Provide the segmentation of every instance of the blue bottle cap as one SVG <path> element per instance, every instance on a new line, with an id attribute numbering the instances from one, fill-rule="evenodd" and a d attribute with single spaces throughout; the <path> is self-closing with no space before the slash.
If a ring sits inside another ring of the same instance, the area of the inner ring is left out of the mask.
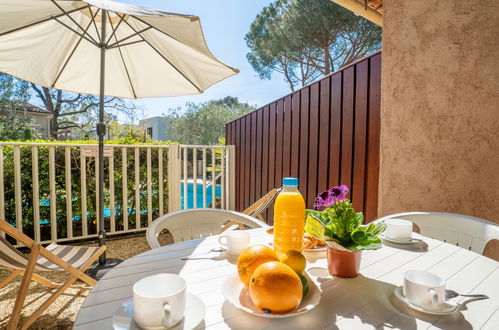
<path id="1" fill-rule="evenodd" d="M 282 181 L 283 186 L 298 186 L 299 180 L 298 182 L 298 178 L 288 177 L 287 178 L 283 178 Z"/>

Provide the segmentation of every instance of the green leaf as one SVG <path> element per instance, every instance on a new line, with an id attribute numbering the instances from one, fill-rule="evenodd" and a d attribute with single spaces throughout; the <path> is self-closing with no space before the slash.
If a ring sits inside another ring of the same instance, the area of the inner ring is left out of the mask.
<path id="1" fill-rule="evenodd" d="M 374 249 L 379 249 L 382 245 L 381 241 L 377 236 L 386 229 L 384 223 L 371 224 L 364 226 L 362 225 L 364 218 L 362 212 L 355 212 L 350 200 L 338 201 L 338 202 L 322 211 L 310 210 L 306 210 L 307 218 L 305 229 L 309 235 L 327 242 L 334 242 L 339 244 L 346 249 L 352 251 L 356 251 Z"/>

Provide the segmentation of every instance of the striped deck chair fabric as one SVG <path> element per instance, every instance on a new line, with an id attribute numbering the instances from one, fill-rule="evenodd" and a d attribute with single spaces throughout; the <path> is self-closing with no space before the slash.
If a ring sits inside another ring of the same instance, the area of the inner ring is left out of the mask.
<path id="1" fill-rule="evenodd" d="M 53 243 L 46 247 L 46 249 L 53 254 L 78 269 L 82 267 L 90 258 L 98 252 L 99 247 L 71 246 L 58 245 Z M 22 270 L 26 269 L 28 261 L 28 257 L 13 246 L 4 238 L 0 236 L 0 268 L 4 268 L 12 270 Z M 65 271 L 64 269 L 50 261 L 44 257 L 39 257 L 36 263 L 35 270 L 38 271 Z"/>
<path id="2" fill-rule="evenodd" d="M 262 221 L 266 222 L 262 215 L 272 204 L 274 202 L 282 188 L 277 188 L 270 191 L 242 212 L 241 213 L 257 218 Z M 236 225 L 240 229 L 245 229 L 243 225 L 239 224 L 234 221 L 230 221 L 223 226 L 220 231 L 223 232 Z"/>
<path id="3" fill-rule="evenodd" d="M 0 267 L 12 271 L 0 284 L 0 289 L 18 276 L 23 277 L 7 328 L 8 330 L 20 328 L 26 329 L 35 322 L 50 305 L 68 288 L 89 289 L 97 282 L 84 273 L 99 257 L 106 250 L 106 246 L 100 247 L 70 246 L 60 245 L 53 243 L 46 247 L 42 246 L 4 220 L 0 218 L 0 230 L 16 240 L 31 250 L 28 256 L 17 250 L 5 237 L 0 236 Z M 31 314 L 23 324 L 19 325 L 20 318 L 28 291 L 29 285 L 32 280 L 56 290 L 35 312 Z M 71 277 L 63 283 L 55 283 L 35 273 L 35 271 L 61 271 L 70 273 Z M 78 280 L 85 282 L 88 286 L 80 286 L 72 285 Z"/>
<path id="4" fill-rule="evenodd" d="M 272 190 L 265 195 L 245 210 L 242 213 L 258 218 L 260 218 L 260 220 L 264 220 L 262 216 L 261 216 L 268 208 L 274 202 L 282 188 L 277 188 Z"/>

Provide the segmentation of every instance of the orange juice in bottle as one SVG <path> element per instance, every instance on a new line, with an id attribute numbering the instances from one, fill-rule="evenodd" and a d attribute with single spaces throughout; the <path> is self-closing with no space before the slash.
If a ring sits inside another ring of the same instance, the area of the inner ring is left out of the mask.
<path id="1" fill-rule="evenodd" d="M 305 203 L 303 198 L 298 189 L 298 178 L 283 178 L 282 182 L 283 188 L 276 199 L 274 207 L 274 249 L 278 256 L 290 250 L 295 250 L 301 252 L 303 249 L 303 242 L 305 215 Z"/>

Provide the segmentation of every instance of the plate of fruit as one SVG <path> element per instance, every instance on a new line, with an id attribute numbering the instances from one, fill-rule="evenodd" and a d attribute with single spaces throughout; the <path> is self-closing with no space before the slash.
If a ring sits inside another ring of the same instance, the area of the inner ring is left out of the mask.
<path id="1" fill-rule="evenodd" d="M 266 318 L 285 318 L 305 313 L 317 306 L 321 298 L 322 292 L 317 285 L 305 271 L 306 265 L 306 259 L 301 253 L 294 251 L 288 251 L 278 258 L 273 249 L 264 245 L 254 245 L 249 247 L 238 257 L 238 272 L 228 276 L 223 283 L 222 291 L 226 299 L 237 308 L 254 315 Z"/>

